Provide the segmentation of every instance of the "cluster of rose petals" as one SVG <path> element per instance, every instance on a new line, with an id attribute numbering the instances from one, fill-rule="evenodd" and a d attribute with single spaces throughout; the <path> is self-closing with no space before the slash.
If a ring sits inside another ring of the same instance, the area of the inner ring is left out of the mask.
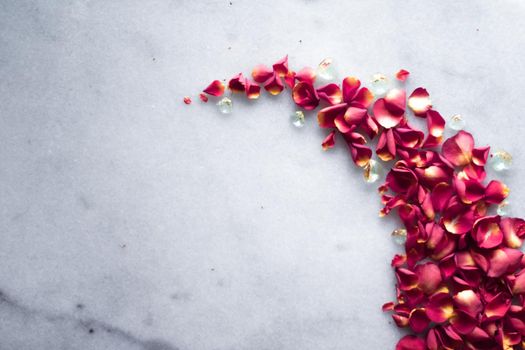
<path id="1" fill-rule="evenodd" d="M 292 98 L 297 106 L 306 110 L 320 109 L 317 114 L 319 126 L 330 130 L 322 145 L 325 150 L 334 146 L 337 137 L 341 137 L 348 147 L 350 155 L 357 166 L 367 167 L 374 152 L 381 160 L 394 162 L 386 177 L 386 182 L 379 188 L 383 205 L 381 216 L 396 213 L 407 231 L 404 254 L 396 255 L 392 260 L 396 278 L 396 301 L 384 304 L 383 311 L 390 311 L 397 326 L 411 330 L 412 334 L 402 338 L 396 346 L 397 350 L 485 349 L 490 350 L 502 349 L 509 350 L 525 349 L 525 258 L 520 249 L 525 239 L 525 220 L 518 218 L 502 217 L 490 214 L 491 207 L 500 203 L 509 195 L 509 189 L 498 180 L 487 181 L 485 169 L 490 148 L 476 146 L 472 134 L 462 131 L 443 142 L 445 119 L 433 108 L 428 91 L 420 86 L 408 96 L 404 88 L 393 88 L 383 97 L 375 99 L 372 93 L 355 77 L 345 77 L 340 85 L 333 83 L 317 86 L 315 70 L 307 67 L 295 72 L 288 68 L 288 61 L 286 56 L 269 68 L 260 64 L 252 72 L 254 83 L 239 74 L 227 84 L 234 93 L 244 91 L 249 98 L 258 97 L 259 83 L 271 94 L 279 94 L 287 85 L 292 91 Z M 407 117 L 410 111 L 417 117 L 425 119 L 427 126 L 426 132 L 409 125 Z M 213 95 L 224 92 L 216 81 L 203 91 Z M 403 83 L 409 76 L 409 71 L 401 70 L 395 76 Z M 369 145 L 372 139 L 378 140 L 374 151 Z"/>

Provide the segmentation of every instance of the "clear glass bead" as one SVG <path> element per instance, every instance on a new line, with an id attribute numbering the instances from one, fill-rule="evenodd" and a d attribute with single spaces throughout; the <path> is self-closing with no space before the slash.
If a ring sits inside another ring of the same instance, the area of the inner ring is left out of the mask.
<path id="1" fill-rule="evenodd" d="M 493 169 L 497 171 L 502 171 L 510 169 L 510 168 L 512 164 L 512 157 L 508 152 L 504 151 L 498 151 L 492 154 L 491 155 L 491 159 L 490 161 Z"/>
<path id="2" fill-rule="evenodd" d="M 406 243 L 407 237 L 407 233 L 406 229 L 402 228 L 398 228 L 393 231 L 391 235 L 395 243 L 399 245 L 403 245 Z"/>
<path id="3" fill-rule="evenodd" d="M 448 124 L 448 127 L 453 130 L 458 131 L 464 129 L 466 125 L 466 122 L 461 115 L 457 114 L 451 117 Z"/>
<path id="4" fill-rule="evenodd" d="M 336 77 L 336 73 L 332 58 L 326 58 L 318 65 L 317 69 L 316 74 L 317 72 L 317 77 L 326 82 L 334 80 Z"/>
<path id="5" fill-rule="evenodd" d="M 233 103 L 231 99 L 227 97 L 223 97 L 217 104 L 218 107 L 220 112 L 224 114 L 229 114 L 232 112 L 233 108 Z"/>
<path id="6" fill-rule="evenodd" d="M 385 75 L 378 73 L 372 76 L 371 84 L 370 89 L 374 95 L 375 96 L 382 96 L 386 94 L 389 89 L 390 85 L 390 83 L 388 79 Z"/>
<path id="7" fill-rule="evenodd" d="M 510 212 L 510 204 L 508 201 L 504 201 L 498 205 L 497 210 L 497 214 L 500 216 L 509 216 Z"/>
<path id="8" fill-rule="evenodd" d="M 381 164 L 375 160 L 374 159 L 370 159 L 369 163 L 365 166 L 363 175 L 366 182 L 369 183 L 374 183 L 382 177 L 383 172 L 383 168 Z"/>
<path id="9" fill-rule="evenodd" d="M 298 128 L 302 128 L 305 124 L 305 116 L 303 112 L 301 111 L 296 111 L 291 115 L 291 119 L 292 125 Z"/>

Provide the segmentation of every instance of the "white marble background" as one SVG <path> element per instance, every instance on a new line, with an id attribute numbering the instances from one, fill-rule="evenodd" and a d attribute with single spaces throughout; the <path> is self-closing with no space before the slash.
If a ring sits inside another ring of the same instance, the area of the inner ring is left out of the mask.
<path id="1" fill-rule="evenodd" d="M 392 349 L 400 333 L 379 307 L 394 296 L 390 259 L 399 249 L 388 237 L 396 222 L 378 219 L 379 202 L 373 186 L 365 186 L 343 146 L 324 154 L 319 147 L 324 135 L 311 117 L 303 130 L 294 129 L 287 118 L 293 107 L 288 96 L 236 104 L 234 115 L 220 116 L 212 104 L 200 104 L 195 94 L 211 80 L 226 78 L 260 63 L 270 64 L 288 52 L 291 66 L 314 65 L 327 56 L 335 57 L 340 71 L 367 79 L 374 72 L 392 73 L 402 67 L 412 71 L 410 86 L 423 85 L 432 93 L 434 104 L 446 117 L 461 112 L 479 143 L 504 148 L 513 154 L 516 166 L 504 179 L 511 188 L 513 211 L 522 215 L 525 196 L 524 114 L 525 68 L 525 6 L 521 0 L 487 1 L 324 1 L 316 0 L 272 1 L 225 0 L 193 1 L 93 0 L 45 1 L 1 0 L 0 11 L 0 350 L 65 349 L 226 350 Z M 189 93 L 195 102 L 186 107 L 181 100 Z"/>

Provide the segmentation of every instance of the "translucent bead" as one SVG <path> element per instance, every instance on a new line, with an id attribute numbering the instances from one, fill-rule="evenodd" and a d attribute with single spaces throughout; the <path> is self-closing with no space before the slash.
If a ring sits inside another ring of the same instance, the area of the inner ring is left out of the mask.
<path id="1" fill-rule="evenodd" d="M 406 229 L 400 228 L 394 230 L 391 235 L 395 243 L 399 245 L 403 245 L 406 243 L 407 237 L 407 233 Z"/>
<path id="2" fill-rule="evenodd" d="M 512 163 L 512 157 L 508 152 L 504 151 L 497 151 L 491 155 L 491 164 L 493 169 L 497 171 L 502 171 L 507 170 L 511 167 Z"/>
<path id="3" fill-rule="evenodd" d="M 292 125 L 293 125 L 298 128 L 302 128 L 305 124 L 305 116 L 303 112 L 301 111 L 296 111 L 291 115 L 291 119 Z"/>
<path id="4" fill-rule="evenodd" d="M 464 129 L 466 125 L 466 122 L 461 115 L 457 114 L 451 117 L 449 121 L 448 126 L 450 129 L 458 131 Z"/>
<path id="5" fill-rule="evenodd" d="M 318 65 L 317 70 L 317 77 L 324 81 L 331 81 L 335 79 L 336 75 L 336 74 L 332 58 L 326 58 Z"/>
<path id="6" fill-rule="evenodd" d="M 221 99 L 217 104 L 218 107 L 220 112 L 224 114 L 230 114 L 232 111 L 233 107 L 233 103 L 231 99 L 227 97 L 225 97 Z"/>
<path id="7" fill-rule="evenodd" d="M 500 216 L 509 216 L 510 212 L 510 204 L 508 201 L 504 201 L 498 205 L 497 210 L 497 214 Z"/>
<path id="8" fill-rule="evenodd" d="M 381 96 L 386 94 L 386 93 L 389 89 L 390 84 L 388 79 L 385 75 L 378 73 L 372 76 L 371 84 L 370 88 L 374 96 Z"/>
<path id="9" fill-rule="evenodd" d="M 369 163 L 365 166 L 363 175 L 366 182 L 369 183 L 374 183 L 381 178 L 383 172 L 383 168 L 381 164 L 375 160 L 374 159 L 370 159 Z"/>

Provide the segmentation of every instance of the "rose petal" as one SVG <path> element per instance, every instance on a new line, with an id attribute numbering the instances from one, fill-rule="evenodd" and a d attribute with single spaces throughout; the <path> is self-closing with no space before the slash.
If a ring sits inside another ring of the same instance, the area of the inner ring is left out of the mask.
<path id="1" fill-rule="evenodd" d="M 295 85 L 295 81 L 296 73 L 292 71 L 288 71 L 288 72 L 283 78 L 286 85 L 292 90 Z"/>
<path id="2" fill-rule="evenodd" d="M 269 68 L 264 65 L 258 65 L 253 68 L 252 73 L 252 77 L 254 81 L 261 84 L 265 82 L 273 76 L 274 74 L 273 70 Z"/>
<path id="3" fill-rule="evenodd" d="M 471 162 L 472 157 L 472 153 L 474 142 L 472 135 L 470 133 L 463 131 L 459 131 L 456 135 L 451 138 L 447 139 L 444 143 L 442 147 L 442 154 L 452 165 L 457 166 L 461 166 L 466 165 Z"/>
<path id="4" fill-rule="evenodd" d="M 191 104 L 192 102 L 191 98 L 187 96 L 186 95 L 183 99 L 183 102 L 187 105 Z"/>
<path id="5" fill-rule="evenodd" d="M 261 89 L 260 86 L 253 83 L 248 79 L 245 79 L 245 92 L 248 99 L 257 99 L 259 98 Z"/>
<path id="6" fill-rule="evenodd" d="M 504 236 L 504 240 L 506 245 L 511 248 L 520 248 L 523 242 L 523 238 L 525 238 L 525 222 L 523 219 L 515 218 L 503 218 L 500 222 L 500 227 L 502 231 Z"/>
<path id="7" fill-rule="evenodd" d="M 294 87 L 292 92 L 292 96 L 295 103 L 306 110 L 310 110 L 314 109 L 318 106 L 319 102 L 319 97 L 315 89 L 311 84 L 303 82 L 298 82 Z"/>
<path id="8" fill-rule="evenodd" d="M 272 77 L 267 80 L 264 84 L 264 88 L 271 94 L 273 95 L 277 95 L 281 93 L 283 91 L 284 87 L 280 77 L 275 73 L 274 73 Z"/>
<path id="9" fill-rule="evenodd" d="M 450 319 L 450 323 L 455 331 L 460 334 L 469 334 L 475 328 L 477 324 L 477 320 L 468 314 L 460 310 L 457 310 L 452 318 Z"/>
<path id="10" fill-rule="evenodd" d="M 374 98 L 374 96 L 368 88 L 364 87 L 360 89 L 359 89 L 357 93 L 351 103 L 353 107 L 354 106 L 357 106 L 365 108 L 368 108 Z"/>
<path id="11" fill-rule="evenodd" d="M 411 335 L 406 335 L 398 342 L 396 346 L 396 350 L 426 350 L 426 345 L 424 340 L 415 336 Z"/>
<path id="12" fill-rule="evenodd" d="M 513 294 L 525 294 L 525 270 L 522 270 L 520 274 L 517 275 L 515 281 L 514 279 L 514 283 L 512 291 Z"/>
<path id="13" fill-rule="evenodd" d="M 406 81 L 410 73 L 406 70 L 404 69 L 400 69 L 396 74 L 396 78 L 401 81 L 403 82 Z"/>
<path id="14" fill-rule="evenodd" d="M 417 287 L 418 282 L 418 278 L 416 274 L 413 272 L 407 269 L 403 268 L 398 268 L 396 271 L 396 276 L 399 288 L 403 291 L 406 291 Z"/>
<path id="15" fill-rule="evenodd" d="M 379 131 L 379 127 L 375 120 L 367 113 L 367 114 L 361 124 L 361 127 L 367 135 L 368 135 L 370 139 L 374 139 L 377 135 Z"/>
<path id="16" fill-rule="evenodd" d="M 510 260 L 508 255 L 501 249 L 497 249 L 492 251 L 491 251 L 488 257 L 488 261 L 489 267 L 487 271 L 487 276 L 492 277 L 499 277 L 503 275 L 508 269 L 510 265 Z"/>
<path id="17" fill-rule="evenodd" d="M 316 71 L 312 68 L 308 67 L 304 67 L 295 74 L 295 77 L 298 81 L 308 83 L 313 85 L 315 81 L 316 77 Z"/>
<path id="18" fill-rule="evenodd" d="M 480 166 L 484 166 L 486 164 L 490 149 L 489 145 L 486 147 L 474 148 L 472 151 L 472 162 L 476 165 Z"/>
<path id="19" fill-rule="evenodd" d="M 322 147 L 325 151 L 329 149 L 329 148 L 333 148 L 335 144 L 335 131 L 333 131 L 328 134 L 328 135 L 324 140 L 322 143 Z"/>
<path id="20" fill-rule="evenodd" d="M 224 84 L 220 81 L 219 80 L 215 80 L 202 91 L 206 93 L 213 96 L 220 96 L 224 93 L 225 89 L 225 88 Z"/>
<path id="21" fill-rule="evenodd" d="M 350 149 L 352 157 L 354 163 L 360 167 L 364 167 L 368 165 L 369 162 L 372 155 L 372 152 L 370 148 L 364 145 L 356 144 L 349 144 Z"/>
<path id="22" fill-rule="evenodd" d="M 485 192 L 485 201 L 488 203 L 497 204 L 501 203 L 504 199 L 508 197 L 510 190 L 506 185 L 501 182 L 496 180 L 491 180 L 487 186 Z"/>
<path id="23" fill-rule="evenodd" d="M 332 83 L 325 85 L 318 88 L 317 91 L 319 98 L 323 99 L 332 105 L 341 103 L 342 101 L 342 93 L 338 85 L 333 83 Z"/>
<path id="24" fill-rule="evenodd" d="M 244 78 L 242 73 L 239 73 L 239 74 L 230 79 L 228 83 L 228 88 L 233 92 L 245 92 L 245 78 Z"/>
<path id="25" fill-rule="evenodd" d="M 382 307 L 382 311 L 384 312 L 388 311 L 392 311 L 394 309 L 394 305 L 396 305 L 392 302 L 389 302 L 385 303 Z"/>
<path id="26" fill-rule="evenodd" d="M 453 315 L 454 311 L 452 303 L 452 299 L 448 293 L 438 293 L 430 297 L 430 298 L 426 306 L 426 311 L 428 318 L 432 321 L 437 323 L 441 323 L 445 322 Z"/>
<path id="27" fill-rule="evenodd" d="M 286 55 L 286 56 L 277 61 L 274 65 L 273 63 L 273 69 L 275 73 L 279 76 L 285 76 L 288 72 L 288 55 Z"/>
<path id="28" fill-rule="evenodd" d="M 428 93 L 426 89 L 419 87 L 412 92 L 408 99 L 408 105 L 413 111 L 416 116 L 425 117 L 426 113 L 432 106 L 430 98 Z"/>
<path id="29" fill-rule="evenodd" d="M 376 120 L 379 124 L 385 128 L 391 128 L 396 126 L 404 119 L 404 115 L 395 115 L 390 112 L 386 107 L 385 101 L 382 97 L 374 103 L 373 109 L 373 113 Z"/>
<path id="30" fill-rule="evenodd" d="M 419 333 L 423 332 L 429 325 L 430 321 L 426 313 L 424 308 L 417 308 L 411 311 L 409 318 L 409 325 L 412 329 L 414 332 Z"/>
<path id="31" fill-rule="evenodd" d="M 447 208 L 443 214 L 443 221 L 444 225 L 448 232 L 455 234 L 463 234 L 471 230 L 474 220 L 474 216 L 473 211 L 459 204 L 456 204 L 448 208 Z"/>
<path id="32" fill-rule="evenodd" d="M 406 193 L 414 190 L 418 183 L 418 179 L 412 170 L 406 168 L 400 167 L 395 167 L 387 174 L 386 181 L 389 188 L 393 191 L 397 193 Z"/>
<path id="33" fill-rule="evenodd" d="M 436 138 L 440 138 L 443 134 L 444 133 L 445 121 L 443 117 L 436 111 L 432 110 L 428 110 L 426 114 L 427 118 L 427 124 L 428 130 L 430 134 L 431 135 Z"/>
<path id="34" fill-rule="evenodd" d="M 358 124 L 360 124 L 364 118 L 367 114 L 367 109 L 365 108 L 360 107 L 356 106 L 349 106 L 344 115 L 344 118 L 347 123 L 351 125 Z"/>
<path id="35" fill-rule="evenodd" d="M 361 84 L 359 80 L 360 79 L 358 79 L 354 77 L 348 77 L 343 80 L 342 85 L 343 101 L 347 103 L 350 103 L 355 97 Z"/>
<path id="36" fill-rule="evenodd" d="M 388 161 L 394 159 L 396 155 L 396 144 L 392 130 L 393 129 L 388 129 L 387 131 L 382 133 L 379 138 L 376 149 L 376 153 L 380 159 L 384 161 Z"/>
<path id="37" fill-rule="evenodd" d="M 495 320 L 503 318 L 509 309 L 511 304 L 511 300 L 502 293 L 499 293 L 488 301 L 485 307 L 484 314 L 487 320 Z"/>
<path id="38" fill-rule="evenodd" d="M 429 294 L 433 293 L 440 284 L 442 280 L 440 269 L 435 263 L 429 262 L 428 263 L 417 265 L 415 269 L 415 272 L 418 278 L 418 286 L 425 294 Z"/>
<path id="39" fill-rule="evenodd" d="M 445 182 L 441 182 L 443 183 L 436 184 L 433 189 L 431 194 L 432 202 L 434 209 L 440 212 L 444 210 L 453 194 L 453 190 L 452 186 Z"/>
<path id="40" fill-rule="evenodd" d="M 321 109 L 318 114 L 318 123 L 321 128 L 335 128 L 336 126 L 334 121 L 336 117 L 340 116 L 342 117 L 345 113 L 347 109 L 347 104 L 345 103 L 332 106 Z"/>
<path id="41" fill-rule="evenodd" d="M 336 127 L 342 134 L 346 134 L 351 132 L 356 129 L 356 125 L 351 125 L 347 123 L 342 115 L 340 115 L 335 118 L 334 123 Z"/>
<path id="42" fill-rule="evenodd" d="M 493 248 L 501 244 L 503 240 L 503 234 L 499 226 L 500 218 L 499 216 L 488 216 L 476 220 L 472 229 L 472 236 L 476 241 L 479 247 L 488 249 Z"/>
<path id="43" fill-rule="evenodd" d="M 474 291 L 470 290 L 463 290 L 465 291 L 458 292 L 453 298 L 455 306 L 460 310 L 472 316 L 473 317 L 477 317 L 478 314 L 483 311 L 483 305 L 479 297 Z"/>
<path id="44" fill-rule="evenodd" d="M 398 115 L 403 115 L 405 111 L 406 107 L 406 94 L 405 90 L 399 89 L 392 89 L 385 95 L 384 100 L 385 106 L 391 114 Z"/>
<path id="45" fill-rule="evenodd" d="M 205 103 L 208 102 L 208 98 L 204 93 L 200 93 L 199 96 L 200 100 Z"/>

